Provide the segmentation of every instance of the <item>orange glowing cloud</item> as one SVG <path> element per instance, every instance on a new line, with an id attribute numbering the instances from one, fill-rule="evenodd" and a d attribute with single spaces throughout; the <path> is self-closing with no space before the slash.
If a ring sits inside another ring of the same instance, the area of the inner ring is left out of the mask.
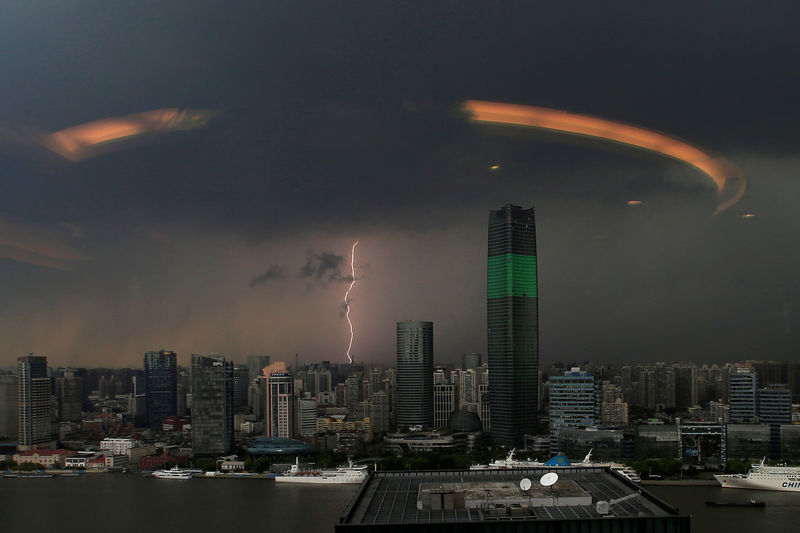
<path id="1" fill-rule="evenodd" d="M 470 100 L 464 104 L 464 109 L 470 113 L 472 121 L 485 124 L 526 127 L 608 141 L 645 150 L 675 159 L 693 167 L 712 180 L 717 187 L 720 199 L 715 214 L 720 212 L 735 204 L 744 193 L 747 184 L 740 170 L 727 160 L 710 155 L 701 150 L 678 139 L 642 128 L 599 118 L 539 107 L 493 102 Z"/>
<path id="2" fill-rule="evenodd" d="M 269 377 L 271 373 L 284 373 L 288 372 L 288 368 L 286 363 L 282 361 L 277 361 L 267 366 L 262 369 L 262 375 L 268 377 Z"/>
<path id="3" fill-rule="evenodd" d="M 202 127 L 218 113 L 208 110 L 181 110 L 177 108 L 166 108 L 134 114 L 108 118 L 82 124 L 45 135 L 39 140 L 42 145 L 69 160 L 78 161 L 96 154 L 97 148 L 113 143 L 152 133 L 186 130 Z"/>

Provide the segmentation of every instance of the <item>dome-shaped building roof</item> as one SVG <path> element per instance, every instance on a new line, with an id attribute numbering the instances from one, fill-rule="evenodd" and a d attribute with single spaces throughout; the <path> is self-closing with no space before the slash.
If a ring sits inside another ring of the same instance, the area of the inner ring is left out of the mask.
<path id="1" fill-rule="evenodd" d="M 452 431 L 457 432 L 473 432 L 482 430 L 482 422 L 476 413 L 464 410 L 457 410 L 450 414 L 449 426 Z"/>

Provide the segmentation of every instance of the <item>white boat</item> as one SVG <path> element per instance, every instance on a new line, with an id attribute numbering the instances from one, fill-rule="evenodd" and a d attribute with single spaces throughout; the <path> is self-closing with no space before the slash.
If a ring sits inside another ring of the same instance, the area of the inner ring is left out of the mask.
<path id="1" fill-rule="evenodd" d="M 152 473 L 153 477 L 161 479 L 181 479 L 179 480 L 191 479 L 193 475 L 191 471 L 183 470 L 175 466 L 168 470 L 157 470 Z"/>
<path id="2" fill-rule="evenodd" d="M 313 469 L 301 470 L 299 464 L 299 459 L 296 458 L 295 464 L 288 470 L 274 477 L 276 482 L 283 483 L 331 484 L 360 484 L 367 478 L 368 472 L 368 465 L 360 465 L 356 466 L 350 461 L 348 466 L 344 467 L 340 467 L 335 470 L 319 470 Z"/>
<path id="3" fill-rule="evenodd" d="M 773 466 L 765 465 L 764 458 L 760 463 L 751 465 L 750 470 L 745 474 L 714 475 L 714 476 L 723 488 L 734 488 L 768 490 L 792 492 L 800 492 L 800 467 L 791 467 L 783 465 Z"/>
<path id="4" fill-rule="evenodd" d="M 493 461 L 486 465 L 482 464 L 475 464 L 470 466 L 470 470 L 494 470 L 520 468 L 534 468 L 544 466 L 544 463 L 529 458 L 524 460 L 517 459 L 513 458 L 517 449 L 513 448 L 505 459 L 500 459 Z"/>

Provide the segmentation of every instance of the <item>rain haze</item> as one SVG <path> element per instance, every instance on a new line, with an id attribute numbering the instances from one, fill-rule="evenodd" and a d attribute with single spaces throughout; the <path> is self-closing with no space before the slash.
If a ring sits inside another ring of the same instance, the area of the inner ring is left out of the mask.
<path id="1" fill-rule="evenodd" d="M 184 365 L 191 353 L 220 352 L 236 360 L 258 352 L 289 360 L 346 362 L 349 332 L 343 305 L 354 241 L 356 281 L 348 298 L 355 335 L 351 353 L 358 362 L 393 364 L 396 321 L 433 320 L 436 362 L 456 363 L 463 352 L 486 352 L 486 254 L 488 211 L 509 202 L 537 210 L 541 360 L 704 361 L 795 358 L 800 334 L 800 221 L 796 204 L 800 196 L 798 3 L 704 2 L 662 8 L 637 2 L 589 3 L 560 7 L 526 3 L 248 2 L 44 2 L 32 0 L 0 6 L 0 102 L 0 367 L 29 352 L 46 355 L 51 365 L 139 366 L 145 350 L 175 349 Z M 680 161 L 620 144 L 555 132 L 476 123 L 464 109 L 467 100 L 513 103 L 593 116 L 656 131 L 724 158 L 739 169 L 748 186 L 741 199 L 715 215 L 720 199 L 715 181 Z"/>

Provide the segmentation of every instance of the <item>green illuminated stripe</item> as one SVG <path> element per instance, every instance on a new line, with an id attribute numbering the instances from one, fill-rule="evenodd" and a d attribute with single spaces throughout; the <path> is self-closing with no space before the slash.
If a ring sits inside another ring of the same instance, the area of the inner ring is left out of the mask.
<path id="1" fill-rule="evenodd" d="M 507 296 L 516 296 L 537 297 L 537 270 L 536 257 L 512 254 L 488 257 L 488 283 L 487 292 L 488 298 L 497 298 Z"/>

